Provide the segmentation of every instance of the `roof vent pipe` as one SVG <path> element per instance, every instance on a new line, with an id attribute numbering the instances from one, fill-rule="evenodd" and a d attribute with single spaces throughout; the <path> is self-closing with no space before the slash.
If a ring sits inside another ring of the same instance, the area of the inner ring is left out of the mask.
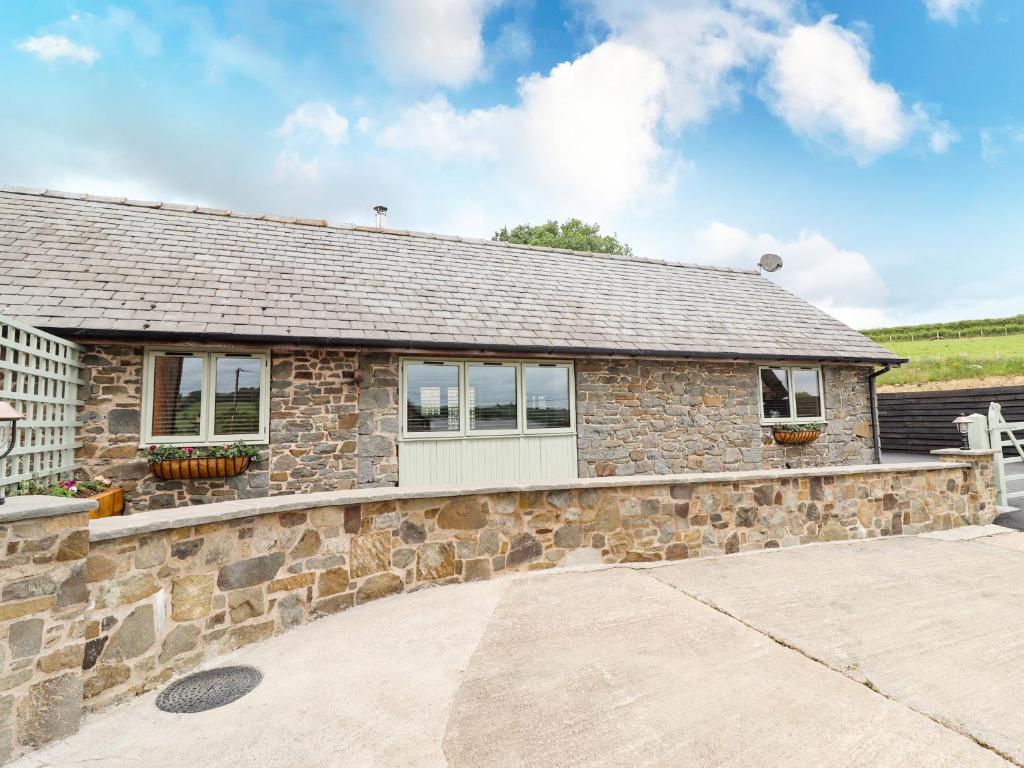
<path id="1" fill-rule="evenodd" d="M 381 205 L 376 205 L 373 209 L 376 215 L 376 227 L 380 229 L 386 228 L 387 224 L 387 217 L 388 207 Z"/>

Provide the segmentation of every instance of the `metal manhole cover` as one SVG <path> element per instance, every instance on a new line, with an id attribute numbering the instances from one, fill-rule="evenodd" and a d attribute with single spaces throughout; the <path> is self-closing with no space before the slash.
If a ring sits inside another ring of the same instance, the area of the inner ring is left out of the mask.
<path id="1" fill-rule="evenodd" d="M 231 666 L 199 672 L 188 676 L 170 685 L 160 693 L 156 701 L 157 707 L 164 711 L 174 713 L 197 713 L 220 707 L 233 702 L 250 692 L 261 682 L 262 674 L 257 668 L 246 666 Z"/>

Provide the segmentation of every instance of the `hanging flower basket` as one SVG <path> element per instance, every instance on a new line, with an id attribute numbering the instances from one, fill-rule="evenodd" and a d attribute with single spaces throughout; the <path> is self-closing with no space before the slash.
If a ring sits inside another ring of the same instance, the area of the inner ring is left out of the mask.
<path id="1" fill-rule="evenodd" d="M 773 436 L 776 443 L 784 445 L 802 445 L 811 443 L 817 440 L 825 428 L 825 424 L 813 423 L 806 424 L 794 424 L 774 425 L 773 430 Z"/>
<path id="2" fill-rule="evenodd" d="M 252 460 L 246 456 L 236 458 L 214 458 L 172 459 L 149 463 L 150 472 L 162 480 L 186 480 L 210 478 L 224 478 L 237 476 L 247 470 Z"/>
<path id="3" fill-rule="evenodd" d="M 150 472 L 162 480 L 185 480 L 235 477 L 248 469 L 253 459 L 259 456 L 259 449 L 241 442 L 235 444 L 212 447 L 149 446 L 146 452 Z"/>

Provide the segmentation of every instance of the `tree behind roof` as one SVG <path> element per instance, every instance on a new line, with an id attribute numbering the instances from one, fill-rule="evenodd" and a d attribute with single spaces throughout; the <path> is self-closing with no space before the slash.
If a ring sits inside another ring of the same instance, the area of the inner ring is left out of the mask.
<path id="1" fill-rule="evenodd" d="M 620 242 L 615 235 L 600 235 L 600 226 L 596 224 L 588 224 L 574 218 L 561 223 L 552 219 L 541 225 L 522 224 L 512 228 L 504 227 L 494 233 L 492 240 L 521 244 L 560 248 L 578 251 L 587 251 L 632 256 L 632 250 L 629 245 Z"/>

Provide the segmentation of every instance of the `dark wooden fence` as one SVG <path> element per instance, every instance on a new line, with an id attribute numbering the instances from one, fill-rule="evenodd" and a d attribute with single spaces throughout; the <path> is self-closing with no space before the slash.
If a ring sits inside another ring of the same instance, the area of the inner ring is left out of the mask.
<path id="1" fill-rule="evenodd" d="M 887 451 L 906 451 L 923 453 L 936 449 L 958 446 L 958 437 L 951 422 L 959 415 L 975 413 L 986 415 L 991 402 L 995 401 L 1001 404 L 1004 418 L 1009 422 L 1024 421 L 1024 386 L 929 392 L 879 393 L 878 398 L 882 448 Z"/>

